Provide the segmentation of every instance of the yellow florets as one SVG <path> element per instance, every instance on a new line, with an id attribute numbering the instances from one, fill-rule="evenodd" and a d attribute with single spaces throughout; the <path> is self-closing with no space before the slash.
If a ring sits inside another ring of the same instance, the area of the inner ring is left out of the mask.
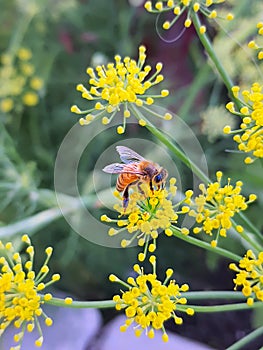
<path id="1" fill-rule="evenodd" d="M 150 338 L 154 338 L 155 330 L 163 329 L 163 341 L 168 341 L 168 337 L 164 327 L 164 322 L 172 318 L 177 325 L 182 324 L 183 320 L 181 317 L 177 316 L 175 310 L 179 310 L 185 312 L 189 315 L 193 315 L 195 311 L 191 308 L 180 310 L 180 305 L 185 305 L 187 302 L 186 298 L 182 297 L 181 293 L 186 291 L 190 288 L 186 284 L 179 286 L 175 280 L 170 280 L 173 272 L 171 268 L 166 271 L 166 279 L 162 282 L 158 280 L 155 270 L 155 259 L 151 259 L 150 261 L 153 266 L 153 273 L 145 274 L 143 268 L 140 268 L 137 264 L 133 267 L 138 277 L 129 277 L 126 283 L 119 281 L 129 287 L 128 291 L 122 292 L 122 296 L 116 295 L 113 298 L 116 304 L 116 310 L 120 310 L 124 309 L 127 319 L 124 325 L 119 328 L 123 333 L 130 325 L 134 324 L 135 335 L 140 336 L 144 331 L 148 336 Z"/>
<path id="2" fill-rule="evenodd" d="M 239 150 L 245 153 L 249 153 L 249 156 L 245 158 L 244 162 L 247 164 L 251 164 L 258 158 L 263 158 L 263 97 L 262 86 L 258 83 L 254 83 L 250 90 L 245 90 L 241 92 L 243 96 L 242 103 L 243 107 L 241 108 L 239 112 L 235 110 L 232 103 L 228 103 L 227 108 L 231 113 L 236 115 L 242 118 L 242 121 L 240 125 L 240 129 L 231 131 L 229 126 L 224 127 L 224 132 L 228 134 L 234 134 L 233 139 L 238 145 Z M 233 92 L 238 99 L 239 95 L 239 87 L 233 87 Z"/>
<path id="3" fill-rule="evenodd" d="M 252 305 L 255 299 L 260 300 L 258 301 L 263 301 L 263 252 L 258 253 L 258 255 L 254 254 L 252 250 L 248 250 L 245 255 L 243 259 L 241 259 L 238 266 L 232 262 L 229 266 L 230 269 L 236 272 L 236 276 L 233 280 L 235 284 L 235 289 L 240 286 L 242 287 L 242 292 L 247 299 L 248 305 Z"/>
<path id="4" fill-rule="evenodd" d="M 52 320 L 45 315 L 42 310 L 42 304 L 52 298 L 52 294 L 46 294 L 42 296 L 38 294 L 39 290 L 43 290 L 46 286 L 52 284 L 53 280 L 45 284 L 42 282 L 50 270 L 47 265 L 52 251 L 51 247 L 46 250 L 47 257 L 38 274 L 34 272 L 33 267 L 34 249 L 28 236 L 24 235 L 21 240 L 28 245 L 26 252 L 29 258 L 26 262 L 22 263 L 22 258 L 20 254 L 14 250 L 11 241 L 4 245 L 0 240 L 0 249 L 3 255 L 0 259 L 1 270 L 0 279 L 0 290 L 1 294 L 0 303 L 0 329 L 2 334 L 8 326 L 12 324 L 21 331 L 14 336 L 15 343 L 19 343 L 14 348 L 18 350 L 20 349 L 25 330 L 26 329 L 30 332 L 37 326 L 40 336 L 36 343 L 38 347 L 43 340 L 42 333 L 37 317 L 41 316 L 45 318 L 45 323 L 48 327 L 52 325 Z"/>
<path id="5" fill-rule="evenodd" d="M 194 199 L 194 201 L 190 206 L 191 210 L 189 211 L 189 215 L 195 218 L 197 224 L 201 224 L 201 227 L 195 227 L 193 231 L 194 233 L 198 233 L 202 231 L 211 236 L 216 232 L 216 238 L 211 242 L 211 246 L 216 247 L 219 236 L 226 237 L 227 231 L 233 226 L 232 219 L 236 213 L 247 209 L 249 203 L 256 199 L 256 196 L 251 197 L 247 200 L 241 193 L 243 183 L 240 181 L 236 182 L 235 186 L 230 184 L 230 178 L 225 186 L 221 185 L 222 173 L 219 171 L 216 173 L 217 177 L 217 181 L 206 186 L 201 183 L 199 187 L 202 193 Z M 242 233 L 242 226 L 238 225 L 237 228 L 237 232 Z"/>
<path id="6" fill-rule="evenodd" d="M 177 188 L 175 185 L 176 179 L 172 178 L 170 181 L 169 189 L 163 189 L 151 191 L 148 184 L 142 184 L 143 194 L 135 191 L 130 194 L 128 207 L 124 210 L 122 206 L 116 204 L 115 208 L 120 214 L 121 218 L 117 220 L 109 219 L 104 215 L 101 217 L 102 221 L 114 222 L 121 228 L 118 230 L 111 227 L 108 232 L 110 236 L 115 235 L 126 230 L 132 236 L 130 240 L 124 240 L 120 243 L 122 247 L 126 247 L 137 238 L 139 246 L 145 246 L 144 253 L 140 253 L 139 257 L 139 261 L 143 261 L 146 256 L 147 249 L 152 253 L 156 248 L 156 240 L 161 232 L 164 231 L 167 236 L 173 235 L 172 228 L 175 228 L 180 231 L 185 235 L 189 232 L 186 228 L 180 228 L 176 226 L 179 214 L 185 214 L 189 211 L 187 206 L 182 207 L 181 211 L 174 209 L 184 202 L 184 200 L 176 205 L 172 202 L 172 198 L 176 195 Z M 186 195 L 185 202 L 189 202 L 189 196 Z M 153 243 L 149 244 L 151 239 L 153 239 Z"/>
<path id="7" fill-rule="evenodd" d="M 90 67 L 86 70 L 90 78 L 89 81 L 90 89 L 86 89 L 82 84 L 77 84 L 77 90 L 81 92 L 83 98 L 95 102 L 94 108 L 87 110 L 81 110 L 75 105 L 70 108 L 72 112 L 78 114 L 85 114 L 86 116 L 99 117 L 105 125 L 109 123 L 122 106 L 123 110 L 123 125 L 118 127 L 117 133 L 122 134 L 125 130 L 126 120 L 132 111 L 138 107 L 151 106 L 156 98 L 166 97 L 169 93 L 168 90 L 162 90 L 159 95 L 152 95 L 148 94 L 148 90 L 162 81 L 164 76 L 160 73 L 162 69 L 162 64 L 157 62 L 155 72 L 149 77 L 149 75 L 152 70 L 151 66 L 145 65 L 146 55 L 146 50 L 145 46 L 139 46 L 139 56 L 137 62 L 129 57 L 122 58 L 118 55 L 115 56 L 115 63 L 108 63 L 107 66 L 97 66 L 95 70 Z M 86 118 L 81 118 L 81 125 L 85 125 L 89 124 L 91 120 L 86 120 Z M 137 116 L 139 114 L 133 113 Z"/>
<path id="8" fill-rule="evenodd" d="M 248 47 L 252 49 L 257 51 L 257 57 L 260 61 L 261 60 L 263 59 L 263 42 L 262 38 L 263 34 L 263 22 L 258 22 L 257 24 L 258 36 L 259 36 L 257 40 L 252 40 L 248 43 Z"/>
<path id="9" fill-rule="evenodd" d="M 35 68 L 31 62 L 32 52 L 26 48 L 20 48 L 14 57 L 4 54 L 1 56 L 2 65 L 0 69 L 0 112 L 8 113 L 13 110 L 20 110 L 23 105 L 30 106 L 35 106 L 39 101 L 38 91 L 43 87 L 43 80 L 35 75 L 34 74 Z"/>
<path id="10" fill-rule="evenodd" d="M 169 1 L 157 1 L 154 6 L 152 1 L 146 1 L 144 6 L 147 11 L 153 13 L 171 12 L 175 17 L 170 21 L 165 21 L 162 26 L 166 30 L 170 29 L 176 22 L 179 16 L 186 12 L 187 12 L 187 18 L 184 23 L 185 28 L 189 28 L 192 23 L 191 17 L 193 13 L 200 13 L 210 19 L 215 19 L 218 15 L 216 10 L 211 10 L 211 5 L 218 5 L 226 1 L 224 0 L 175 0 Z M 234 17 L 232 13 L 228 13 L 225 17 L 226 20 L 233 20 Z M 206 32 L 206 28 L 203 24 L 199 29 L 199 33 L 203 34 Z"/>

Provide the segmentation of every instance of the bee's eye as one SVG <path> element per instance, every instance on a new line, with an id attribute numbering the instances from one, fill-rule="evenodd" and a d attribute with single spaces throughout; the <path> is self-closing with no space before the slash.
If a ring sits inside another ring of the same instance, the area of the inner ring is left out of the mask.
<path id="1" fill-rule="evenodd" d="M 157 183 L 161 181 L 162 181 L 163 177 L 161 174 L 157 174 L 154 179 L 155 182 Z"/>

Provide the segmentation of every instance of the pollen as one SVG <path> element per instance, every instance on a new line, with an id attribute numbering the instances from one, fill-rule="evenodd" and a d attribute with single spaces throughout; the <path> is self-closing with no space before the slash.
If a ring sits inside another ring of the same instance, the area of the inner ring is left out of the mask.
<path id="1" fill-rule="evenodd" d="M 131 113 L 137 117 L 138 115 L 137 108 L 153 105 L 156 98 L 160 98 L 168 96 L 168 90 L 163 90 L 158 94 L 151 94 L 149 90 L 153 88 L 165 78 L 160 73 L 163 67 L 162 63 L 156 63 L 156 72 L 152 72 L 151 66 L 145 65 L 146 55 L 146 48 L 142 44 L 139 48 L 139 56 L 137 61 L 127 56 L 123 58 L 119 55 L 114 56 L 115 63 L 109 63 L 105 66 L 97 66 L 95 70 L 89 67 L 86 71 L 89 76 L 89 88 L 84 87 L 82 84 L 78 84 L 76 88 L 81 93 L 83 98 L 94 102 L 94 106 L 90 109 L 84 110 L 75 105 L 71 107 L 71 112 L 87 116 L 89 114 L 93 115 L 92 120 L 85 120 L 85 118 L 80 118 L 80 125 L 87 125 L 92 121 L 96 119 L 100 119 L 103 125 L 107 125 L 118 112 L 122 112 L 123 118 L 123 123 L 117 127 L 117 134 L 123 134 L 125 131 L 126 118 L 130 117 Z M 157 3 L 158 8 L 162 2 Z M 151 115 L 156 115 L 153 110 Z M 146 2 L 145 7 L 149 6 Z"/>
<path id="2" fill-rule="evenodd" d="M 169 187 L 162 189 L 154 188 L 153 193 L 150 189 L 148 184 L 142 184 L 140 191 L 136 191 L 136 187 L 130 195 L 128 206 L 123 213 L 123 207 L 118 205 L 114 207 L 118 212 L 122 218 L 116 220 L 108 218 L 105 214 L 101 216 L 101 221 L 114 223 L 118 228 L 110 227 L 108 233 L 111 236 L 116 235 L 126 230 L 130 235 L 132 239 L 123 239 L 121 242 L 121 247 L 125 248 L 137 239 L 139 247 L 144 247 L 144 251 L 139 253 L 138 258 L 139 261 L 144 261 L 147 255 L 147 251 L 151 253 L 156 250 L 156 241 L 161 233 L 164 232 L 166 236 L 173 236 L 173 228 L 185 235 L 189 235 L 189 231 L 187 228 L 176 226 L 180 216 L 188 214 L 189 208 L 188 203 L 193 191 L 187 191 L 187 194 L 177 207 L 181 206 L 181 211 L 178 207 L 175 211 L 174 198 L 177 194 L 176 179 L 171 177 Z"/>
<path id="3" fill-rule="evenodd" d="M 236 275 L 233 281 L 235 285 L 234 289 L 236 290 L 239 286 L 242 290 L 242 292 L 247 299 L 247 305 L 252 306 L 255 300 L 263 301 L 263 287 L 262 283 L 263 279 L 263 253 L 262 251 L 257 254 L 255 254 L 252 250 L 248 250 L 243 258 L 239 262 L 239 264 L 231 263 L 228 267 L 236 273 Z"/>
<path id="4" fill-rule="evenodd" d="M 255 160 L 263 158 L 263 110 L 262 106 L 263 100 L 262 86 L 258 83 L 254 83 L 249 90 L 243 90 L 241 94 L 244 98 L 240 99 L 240 89 L 238 86 L 232 88 L 233 95 L 240 100 L 242 104 L 240 111 L 235 111 L 233 102 L 229 102 L 226 107 L 232 114 L 237 115 L 242 118 L 240 125 L 240 129 L 231 131 L 226 125 L 223 131 L 233 135 L 233 139 L 238 145 L 238 150 L 247 154 L 244 160 L 245 164 L 252 164 Z"/>
<path id="5" fill-rule="evenodd" d="M 135 277 L 128 277 L 127 282 L 124 282 L 120 280 L 116 281 L 112 280 L 114 282 L 118 282 L 127 287 L 127 291 L 122 291 L 121 296 L 115 295 L 113 298 L 116 304 L 115 306 L 116 310 L 125 310 L 125 314 L 127 318 L 125 324 L 121 326 L 121 331 L 126 331 L 128 327 L 133 325 L 135 336 L 139 336 L 144 332 L 150 339 L 154 338 L 155 330 L 163 329 L 163 336 L 162 338 L 164 342 L 168 341 L 168 337 L 164 325 L 165 322 L 170 319 L 179 324 L 183 324 L 183 318 L 178 316 L 175 310 L 180 309 L 180 305 L 187 304 L 187 299 L 180 295 L 185 291 L 184 285 L 180 286 L 174 279 L 170 280 L 173 273 L 173 269 L 166 269 L 166 278 L 164 282 L 159 281 L 155 272 L 156 259 L 151 259 L 153 256 L 150 257 L 153 270 L 154 272 L 146 274 L 143 268 L 136 264 L 134 267 L 134 272 L 138 275 Z M 193 315 L 193 310 L 189 308 L 185 309 L 180 310 L 189 315 Z"/>
<path id="6" fill-rule="evenodd" d="M 21 241 L 29 246 L 26 250 L 28 258 L 22 265 L 22 258 L 18 252 L 14 251 L 13 245 L 9 242 L 4 246 L 0 240 L 0 247 L 2 247 L 4 256 L 1 258 L 0 263 L 2 265 L 0 281 L 1 299 L 0 307 L 1 317 L 0 326 L 2 334 L 9 325 L 13 325 L 18 331 L 14 337 L 15 342 L 21 343 L 14 348 L 20 349 L 21 344 L 25 331 L 32 332 L 36 326 L 39 333 L 39 337 L 35 342 L 36 346 L 41 346 L 43 342 L 42 332 L 38 317 L 44 317 L 45 325 L 52 326 L 52 319 L 46 316 L 42 310 L 42 305 L 47 301 L 52 299 L 52 295 L 48 293 L 43 296 L 39 295 L 38 291 L 43 289 L 57 280 L 52 277 L 50 281 L 46 283 L 42 282 L 49 272 L 48 263 L 52 253 L 52 247 L 46 248 L 46 258 L 44 263 L 37 274 L 33 270 L 34 249 L 31 243 L 30 239 L 27 235 L 23 235 Z"/>
<path id="7" fill-rule="evenodd" d="M 219 236 L 226 237 L 228 232 L 232 227 L 236 228 L 237 232 L 241 233 L 243 228 L 239 225 L 234 227 L 232 219 L 236 213 L 246 210 L 249 204 L 256 200 L 256 197 L 252 195 L 247 200 L 241 193 L 243 184 L 241 181 L 237 181 L 235 185 L 231 183 L 231 179 L 229 179 L 225 185 L 221 184 L 223 174 L 221 171 L 217 171 L 216 175 L 218 181 L 208 184 L 207 188 L 204 184 L 200 184 L 201 194 L 194 199 L 189 205 L 189 216 L 194 217 L 198 226 L 193 229 L 193 232 L 197 234 L 202 231 L 210 236 L 217 235 L 211 242 L 211 246 L 216 247 Z"/>

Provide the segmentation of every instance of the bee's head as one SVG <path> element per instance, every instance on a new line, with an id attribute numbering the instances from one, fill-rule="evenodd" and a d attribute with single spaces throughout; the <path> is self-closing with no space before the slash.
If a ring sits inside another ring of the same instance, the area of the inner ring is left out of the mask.
<path id="1" fill-rule="evenodd" d="M 157 186 L 159 189 L 162 186 L 163 187 L 165 183 L 166 177 L 167 179 L 168 174 L 167 170 L 163 168 L 160 168 L 159 172 L 153 177 L 153 184 Z"/>

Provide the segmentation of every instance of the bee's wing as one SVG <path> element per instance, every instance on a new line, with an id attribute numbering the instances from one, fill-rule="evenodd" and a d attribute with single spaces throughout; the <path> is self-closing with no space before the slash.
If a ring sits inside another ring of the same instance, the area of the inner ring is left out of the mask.
<path id="1" fill-rule="evenodd" d="M 102 170 L 107 173 L 115 174 L 128 173 L 140 175 L 144 175 L 138 168 L 136 163 L 128 164 L 114 163 L 104 167 Z"/>
<path id="2" fill-rule="evenodd" d="M 124 171 L 123 169 L 125 166 L 125 164 L 115 163 L 108 165 L 103 168 L 102 170 L 107 173 L 116 174 L 122 173 Z"/>
<path id="3" fill-rule="evenodd" d="M 127 164 L 131 163 L 138 162 L 145 160 L 144 158 L 134 151 L 127 147 L 123 146 L 117 146 L 116 149 L 120 156 L 120 158 L 123 162 Z"/>

